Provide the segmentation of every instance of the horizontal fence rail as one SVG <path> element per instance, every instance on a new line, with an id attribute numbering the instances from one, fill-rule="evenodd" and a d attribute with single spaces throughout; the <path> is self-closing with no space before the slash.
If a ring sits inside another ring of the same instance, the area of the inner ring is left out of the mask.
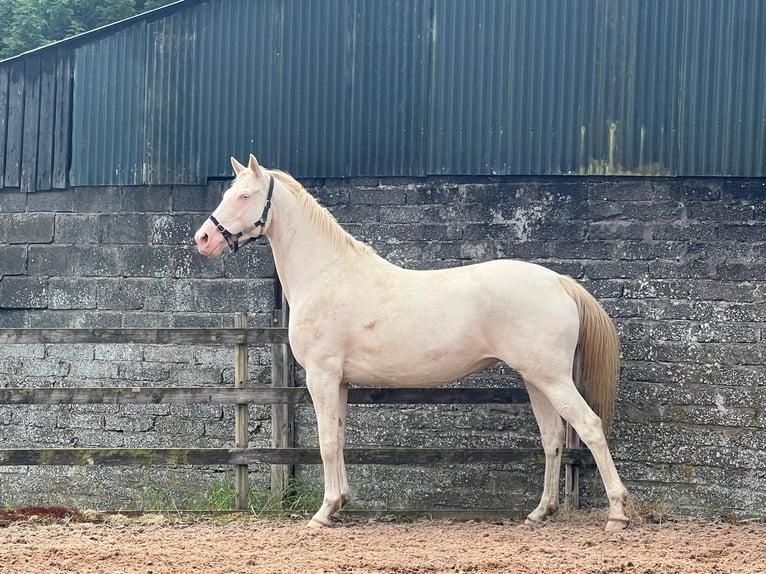
<path id="1" fill-rule="evenodd" d="M 312 402 L 307 389 L 302 387 L 281 388 L 263 387 L 249 387 L 243 388 L 223 387 L 166 388 L 156 387 L 81 387 L 71 388 L 49 387 L 31 388 L 0 388 L 0 404 L 34 404 L 38 405 L 83 404 L 232 404 L 241 403 L 306 405 Z M 365 387 L 349 389 L 348 403 L 356 404 L 523 404 L 528 402 L 528 396 L 523 389 L 471 388 L 387 388 Z"/>
<path id="2" fill-rule="evenodd" d="M 264 328 L 199 329 L 193 328 L 134 329 L 122 328 L 78 329 L 0 329 L 0 344 L 82 344 L 86 343 L 103 344 L 186 344 L 190 345 L 213 344 L 250 344 L 254 345 L 269 344 L 288 344 L 287 328 Z"/>
<path id="3" fill-rule="evenodd" d="M 250 449 L 222 448 L 165 448 L 147 449 L 113 448 L 40 448 L 36 449 L 0 449 L 0 466 L 33 465 L 60 465 L 73 466 L 96 465 L 230 465 L 253 464 L 321 464 L 319 448 L 254 448 Z M 351 464 L 417 465 L 544 463 L 544 455 L 539 448 L 491 448 L 481 449 L 410 447 L 376 447 L 372 448 L 345 448 L 344 453 L 345 462 Z M 590 453 L 577 449 L 564 449 L 562 458 L 563 464 L 590 465 L 594 462 Z"/>
<path id="4" fill-rule="evenodd" d="M 246 328 L 245 314 L 238 314 L 234 328 L 125 329 L 121 328 L 73 329 L 0 329 L 0 344 L 129 344 L 232 345 L 235 350 L 235 387 L 150 387 L 0 387 L 0 405 L 141 404 L 225 404 L 237 406 L 234 448 L 0 448 L 0 466 L 51 465 L 75 466 L 92 465 L 233 465 L 236 471 L 237 509 L 248 510 L 247 465 L 270 464 L 272 474 L 272 491 L 284 485 L 294 464 L 321 464 L 319 448 L 295 448 L 293 441 L 291 418 L 281 423 L 285 428 L 274 434 L 272 448 L 249 448 L 247 444 L 247 406 L 251 404 L 272 405 L 272 417 L 285 415 L 279 409 L 311 404 L 311 398 L 306 388 L 292 386 L 292 358 L 289 351 L 285 311 L 277 308 L 273 328 Z M 360 447 L 345 449 L 345 461 L 351 464 L 420 465 L 545 463 L 544 452 L 538 448 L 469 448 Z M 351 387 L 348 397 L 349 404 L 527 404 L 528 396 L 525 390 L 516 388 L 401 388 Z M 272 345 L 274 382 L 270 387 L 247 387 L 247 349 L 248 345 Z M 570 505 L 577 506 L 578 468 L 595 464 L 592 456 L 575 441 L 569 441 L 561 459 L 566 466 L 565 493 Z"/>

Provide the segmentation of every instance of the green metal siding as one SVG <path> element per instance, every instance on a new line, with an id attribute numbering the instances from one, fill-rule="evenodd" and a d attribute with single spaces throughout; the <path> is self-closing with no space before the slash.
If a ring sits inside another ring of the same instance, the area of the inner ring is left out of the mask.
<path id="1" fill-rule="evenodd" d="M 683 82 L 680 100 L 682 111 L 680 142 L 680 156 L 678 170 L 679 174 L 735 176 L 739 175 L 766 176 L 766 3 L 762 0 L 689 0 L 686 4 L 683 32 L 684 42 L 680 75 Z"/>
<path id="2" fill-rule="evenodd" d="M 256 153 L 264 164 L 279 167 L 301 177 L 400 176 L 479 174 L 631 174 L 695 176 L 766 176 L 766 4 L 761 0 L 296 0 L 187 0 L 171 7 L 0 64 L 0 184 L 29 190 L 61 187 L 61 168 L 69 164 L 69 182 L 75 185 L 202 183 L 209 177 L 230 176 L 228 157 Z M 55 118 L 45 113 L 57 98 Z M 51 184 L 51 161 L 58 179 Z"/>
<path id="3" fill-rule="evenodd" d="M 74 76 L 73 81 L 72 166 L 70 181 L 72 185 L 115 184 L 127 185 L 144 183 L 144 174 L 146 79 L 146 25 L 142 24 L 124 30 L 98 41 L 87 44 L 75 50 Z"/>

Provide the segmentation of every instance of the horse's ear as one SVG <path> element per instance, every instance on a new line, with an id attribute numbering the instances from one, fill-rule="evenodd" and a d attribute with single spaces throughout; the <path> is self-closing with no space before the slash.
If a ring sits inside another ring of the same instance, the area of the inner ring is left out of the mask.
<path id="1" fill-rule="evenodd" d="M 256 177 L 261 177 L 261 168 L 256 158 L 253 154 L 250 154 L 249 159 L 248 167 Z"/>
<path id="2" fill-rule="evenodd" d="M 238 175 L 243 171 L 246 169 L 245 166 L 238 162 L 237 159 L 232 156 L 230 159 L 232 167 L 236 175 Z"/>

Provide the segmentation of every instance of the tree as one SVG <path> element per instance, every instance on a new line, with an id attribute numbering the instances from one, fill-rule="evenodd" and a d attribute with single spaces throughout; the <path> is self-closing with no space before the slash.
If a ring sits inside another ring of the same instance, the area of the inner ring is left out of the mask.
<path id="1" fill-rule="evenodd" d="M 7 58 L 31 49 L 123 19 L 144 11 L 168 4 L 172 0 L 0 0 L 0 58 Z"/>
<path id="2" fill-rule="evenodd" d="M 130 0 L 79 0 L 69 0 L 73 8 L 73 19 L 70 30 L 70 35 L 73 33 L 81 33 L 109 23 L 125 19 L 136 14 L 136 0 Z"/>
<path id="3" fill-rule="evenodd" d="M 9 32 L 2 34 L 4 41 L 4 52 L 11 54 L 19 53 L 31 47 L 38 46 L 46 42 L 46 21 L 39 9 L 39 0 L 13 0 L 10 4 L 10 9 L 6 17 L 9 28 Z"/>

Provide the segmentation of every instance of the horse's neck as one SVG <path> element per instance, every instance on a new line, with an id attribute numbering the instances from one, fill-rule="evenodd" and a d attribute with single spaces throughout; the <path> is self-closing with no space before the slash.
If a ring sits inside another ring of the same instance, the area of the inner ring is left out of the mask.
<path id="1" fill-rule="evenodd" d="M 276 188 L 272 204 L 273 217 L 268 234 L 274 257 L 277 273 L 288 301 L 292 304 L 305 293 L 311 292 L 311 285 L 317 277 L 351 257 L 361 256 L 347 241 L 338 241 L 338 237 L 331 232 L 335 222 L 322 221 L 322 213 L 312 212 L 322 208 L 281 186 Z"/>

